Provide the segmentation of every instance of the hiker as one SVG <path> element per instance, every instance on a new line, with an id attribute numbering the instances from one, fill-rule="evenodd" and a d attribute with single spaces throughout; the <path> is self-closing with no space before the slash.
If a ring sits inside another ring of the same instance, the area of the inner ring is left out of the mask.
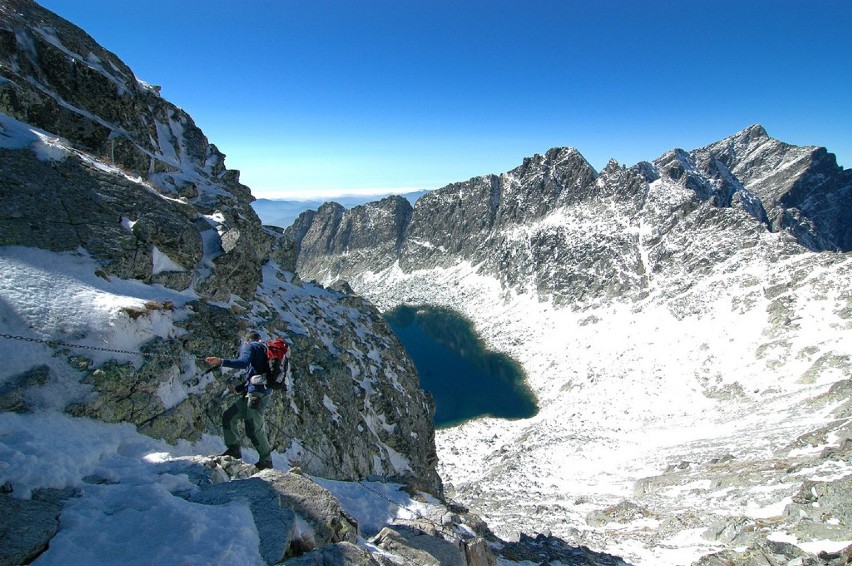
<path id="1" fill-rule="evenodd" d="M 228 383 L 229 390 L 240 394 L 239 398 L 223 412 L 222 419 L 224 440 L 227 448 L 221 455 L 241 458 L 241 448 L 234 429 L 239 419 L 244 421 L 246 434 L 259 454 L 258 469 L 272 468 L 271 449 L 266 432 L 263 413 L 270 400 L 271 389 L 267 388 L 265 376 L 268 368 L 266 347 L 257 331 L 251 331 L 246 336 L 238 357 L 233 359 L 224 359 L 213 356 L 206 357 L 205 361 L 208 365 L 230 368 L 246 369 L 244 381 L 236 386 L 232 383 Z"/>

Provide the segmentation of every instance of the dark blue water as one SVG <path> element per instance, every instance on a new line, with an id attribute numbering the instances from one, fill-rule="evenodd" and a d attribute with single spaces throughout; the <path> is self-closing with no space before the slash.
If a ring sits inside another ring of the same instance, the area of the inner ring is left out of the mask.
<path id="1" fill-rule="evenodd" d="M 436 405 L 435 426 L 439 428 L 453 426 L 482 415 L 510 419 L 526 418 L 536 415 L 537 409 L 534 396 L 524 383 L 524 375 L 518 363 L 506 355 L 487 350 L 474 332 L 472 324 L 457 313 L 448 309 L 428 306 L 401 306 L 385 314 L 385 318 L 399 338 L 418 370 L 422 388 L 432 394 Z"/>

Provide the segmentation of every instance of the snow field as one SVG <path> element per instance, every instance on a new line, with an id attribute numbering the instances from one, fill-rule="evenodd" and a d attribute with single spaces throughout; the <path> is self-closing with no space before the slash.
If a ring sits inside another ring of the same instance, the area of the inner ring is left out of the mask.
<path id="1" fill-rule="evenodd" d="M 595 531 L 585 521 L 589 512 L 633 498 L 637 480 L 662 474 L 668 467 L 685 459 L 700 463 L 730 453 L 741 459 L 760 459 L 830 419 L 830 409 L 802 412 L 801 405 L 847 375 L 832 360 L 851 359 L 852 345 L 842 305 L 850 303 L 846 286 L 852 265 L 848 256 L 804 254 L 767 260 L 745 250 L 725 260 L 707 276 L 683 288 L 682 281 L 651 280 L 650 295 L 639 303 L 590 305 L 583 309 L 558 308 L 533 296 L 502 289 L 497 281 L 477 273 L 477 266 L 463 263 L 451 268 L 403 272 L 396 266 L 349 282 L 385 311 L 399 304 L 430 304 L 453 308 L 468 317 L 491 349 L 510 355 L 521 363 L 541 409 L 537 416 L 519 422 L 485 418 L 437 431 L 439 470 L 452 495 L 482 514 L 496 534 L 510 539 L 519 533 L 549 531 L 570 538 L 572 530 Z M 620 526 L 621 536 L 605 538 L 603 550 L 649 564 L 686 563 L 715 548 L 697 532 L 683 531 L 675 540 L 650 546 L 629 531 L 647 531 L 653 525 L 638 522 Z M 775 513 L 789 495 L 789 485 L 726 501 L 725 494 L 697 483 L 672 487 L 655 496 L 664 507 L 717 508 L 720 513 Z"/>

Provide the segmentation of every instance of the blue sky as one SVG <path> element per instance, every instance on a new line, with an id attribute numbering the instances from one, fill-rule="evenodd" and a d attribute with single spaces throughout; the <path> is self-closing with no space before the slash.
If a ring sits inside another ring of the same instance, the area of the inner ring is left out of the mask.
<path id="1" fill-rule="evenodd" d="M 852 0 L 587 1 L 563 0 L 472 1 L 418 0 L 253 0 L 246 2 L 215 0 L 38 0 L 40 4 L 78 25 L 127 63 L 143 81 L 162 86 L 162 96 L 189 112 L 214 145 L 227 155 L 226 163 L 258 197 L 304 198 L 370 191 L 431 189 L 478 175 L 508 171 L 528 156 L 556 146 L 576 146 L 598 170 L 612 157 L 626 165 L 655 158 L 670 148 L 698 148 L 760 122 L 772 137 L 797 145 L 822 145 L 835 153 L 841 166 L 852 167 Z"/>

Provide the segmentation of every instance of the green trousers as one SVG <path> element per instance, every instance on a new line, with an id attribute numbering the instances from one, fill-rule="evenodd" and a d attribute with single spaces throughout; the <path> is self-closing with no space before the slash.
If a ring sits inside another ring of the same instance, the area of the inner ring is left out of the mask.
<path id="1" fill-rule="evenodd" d="M 258 452 L 260 461 L 270 459 L 271 448 L 267 436 L 263 414 L 270 401 L 271 395 L 253 394 L 260 397 L 260 402 L 258 408 L 254 409 L 249 406 L 249 400 L 245 395 L 241 395 L 229 408 L 224 411 L 222 418 L 224 442 L 228 447 L 239 446 L 240 442 L 234 430 L 239 420 L 244 421 L 246 435 Z"/>

